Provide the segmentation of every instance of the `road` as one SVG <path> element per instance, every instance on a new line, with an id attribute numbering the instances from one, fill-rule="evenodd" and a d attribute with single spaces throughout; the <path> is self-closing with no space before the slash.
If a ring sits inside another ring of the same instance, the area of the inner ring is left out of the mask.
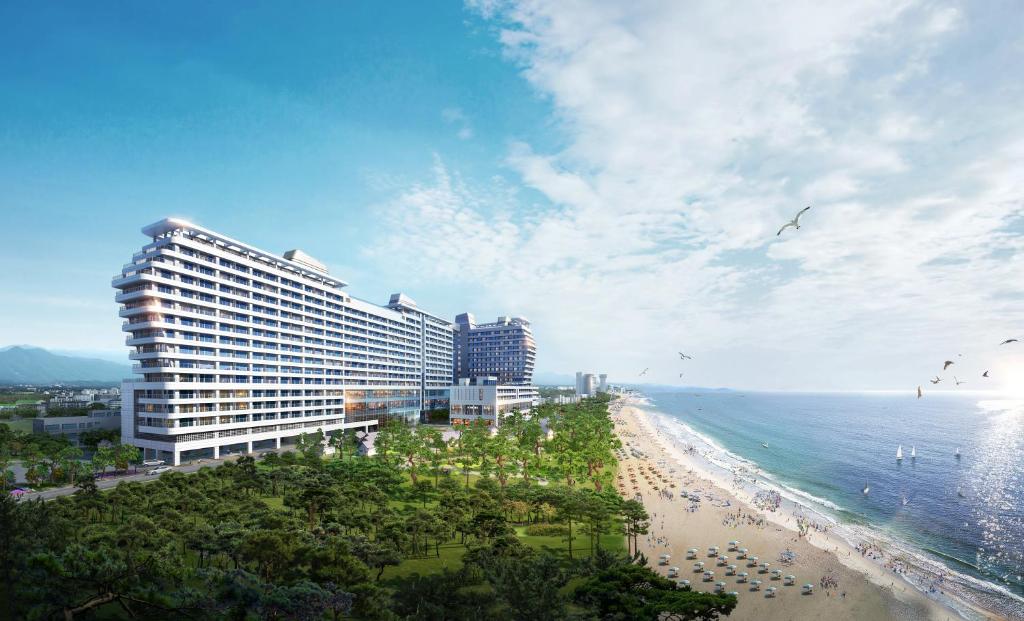
<path id="1" fill-rule="evenodd" d="M 159 479 L 161 475 L 149 475 L 145 473 L 150 468 L 145 468 L 137 474 L 96 479 L 97 489 L 104 490 L 113 488 L 122 482 L 140 482 L 147 483 Z M 37 499 L 48 500 L 72 494 L 78 489 L 74 485 L 56 488 L 51 488 L 23 495 L 20 500 L 33 500 Z M 172 468 L 170 472 L 193 473 L 204 467 L 218 467 L 224 463 L 238 458 L 237 454 L 223 459 L 215 460 L 209 459 Z"/>

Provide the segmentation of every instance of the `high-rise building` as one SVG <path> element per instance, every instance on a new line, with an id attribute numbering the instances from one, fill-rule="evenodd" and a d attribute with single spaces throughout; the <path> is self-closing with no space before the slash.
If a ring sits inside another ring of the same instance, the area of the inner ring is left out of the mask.
<path id="1" fill-rule="evenodd" d="M 588 373 L 584 375 L 583 379 L 584 387 L 584 392 L 589 396 L 594 396 L 596 393 L 596 383 L 595 376 L 592 374 Z"/>
<path id="2" fill-rule="evenodd" d="M 448 321 L 419 309 L 414 301 L 406 295 L 398 293 L 391 296 L 388 308 L 407 314 L 420 316 L 421 324 L 422 353 L 422 389 L 424 410 L 440 410 L 449 408 L 450 387 L 453 383 L 453 370 L 452 365 L 454 341 L 453 336 L 454 325 Z"/>
<path id="3" fill-rule="evenodd" d="M 597 388 L 598 392 L 608 392 L 607 374 L 599 374 L 598 379 L 599 377 L 599 383 Z"/>
<path id="4" fill-rule="evenodd" d="M 344 289 L 347 283 L 330 276 L 325 266 L 297 249 L 278 256 L 182 220 L 165 219 L 142 229 L 151 239 L 113 279 L 127 340 L 138 378 L 124 382 L 122 393 L 122 441 L 141 447 L 146 457 L 178 462 L 199 457 L 219 457 L 222 452 L 246 452 L 293 443 L 298 434 L 320 430 L 328 434 L 347 428 L 371 428 L 390 418 L 417 420 L 424 409 L 447 406 L 447 388 L 451 385 L 452 325 L 419 309 L 407 296 L 395 294 L 386 308 L 351 297 Z"/>
<path id="5" fill-rule="evenodd" d="M 535 360 L 536 348 L 529 321 L 521 317 L 499 317 L 495 323 L 476 324 L 474 316 L 468 312 L 456 316 L 454 341 L 453 372 L 456 380 L 489 377 L 497 378 L 498 384 L 511 385 L 531 385 Z"/>

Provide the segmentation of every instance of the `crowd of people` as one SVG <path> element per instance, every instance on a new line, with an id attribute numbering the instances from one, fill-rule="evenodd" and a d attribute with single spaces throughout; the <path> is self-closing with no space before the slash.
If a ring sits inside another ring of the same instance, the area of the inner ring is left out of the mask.
<path id="1" fill-rule="evenodd" d="M 756 494 L 753 500 L 753 504 L 759 509 L 767 511 L 777 511 L 781 505 L 782 498 L 780 493 L 774 490 L 762 490 Z"/>

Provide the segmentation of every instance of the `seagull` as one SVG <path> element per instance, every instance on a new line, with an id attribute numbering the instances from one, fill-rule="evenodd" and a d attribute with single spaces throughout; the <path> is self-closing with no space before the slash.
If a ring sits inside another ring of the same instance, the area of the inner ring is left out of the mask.
<path id="1" fill-rule="evenodd" d="M 934 379 L 928 380 L 933 384 L 937 384 L 941 382 L 942 381 L 940 377 L 936 376 Z"/>
<path id="2" fill-rule="evenodd" d="M 642 376 L 646 375 L 647 371 L 648 373 L 649 368 L 645 368 L 639 375 Z"/>
<path id="3" fill-rule="evenodd" d="M 787 228 L 792 226 L 796 229 L 800 229 L 799 220 L 803 213 L 804 213 L 812 207 L 808 206 L 803 209 L 796 215 L 794 219 L 786 223 L 783 227 L 778 230 L 777 236 L 781 235 L 782 232 Z"/>
<path id="4" fill-rule="evenodd" d="M 987 369 L 984 373 L 983 371 L 982 377 L 988 378 L 989 376 L 989 372 Z"/>
<path id="5" fill-rule="evenodd" d="M 948 369 L 948 367 L 954 364 L 954 362 L 950 360 L 946 360 L 944 363 L 943 369 L 944 371 Z"/>
<path id="6" fill-rule="evenodd" d="M 692 359 L 692 357 L 685 354 L 681 352 L 678 352 L 681 359 Z"/>
<path id="7" fill-rule="evenodd" d="M 956 378 L 956 376 L 954 376 L 954 380 L 956 385 L 958 386 L 961 384 L 966 383 L 966 381 L 961 381 Z"/>
<path id="8" fill-rule="evenodd" d="M 919 400 L 922 396 L 922 390 L 921 386 L 918 386 L 917 389 L 917 397 Z"/>
<path id="9" fill-rule="evenodd" d="M 1014 338 L 1009 339 L 1005 340 L 999 345 L 1003 345 L 1015 342 L 1018 342 L 1018 339 Z"/>

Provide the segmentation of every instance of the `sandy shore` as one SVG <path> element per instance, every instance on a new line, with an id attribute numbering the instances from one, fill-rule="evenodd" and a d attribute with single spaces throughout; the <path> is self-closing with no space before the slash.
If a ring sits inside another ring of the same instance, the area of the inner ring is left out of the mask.
<path id="1" fill-rule="evenodd" d="M 674 444 L 654 426 L 646 413 L 627 397 L 613 403 L 612 412 L 623 446 L 617 488 L 628 498 L 638 493 L 652 518 L 649 536 L 641 536 L 639 548 L 662 575 L 677 565 L 680 579 L 689 579 L 694 589 L 713 590 L 715 580 L 727 583 L 723 590 L 738 592 L 739 605 L 729 619 L 786 620 L 790 619 L 865 620 L 884 619 L 959 620 L 961 615 L 924 595 L 896 574 L 857 551 L 842 538 L 811 527 L 801 537 L 796 517 L 754 507 L 756 499 L 705 469 L 699 460 Z M 760 566 L 748 567 L 748 559 L 737 559 L 737 552 L 726 549 L 733 540 L 771 566 L 763 574 Z M 760 590 L 752 590 L 751 583 L 738 583 L 736 576 L 725 575 L 728 564 L 736 564 L 736 572 L 748 572 L 750 581 L 761 580 Z M 769 573 L 775 569 L 796 577 L 795 585 L 788 587 Z M 693 564 L 704 561 L 704 570 L 714 571 L 714 578 L 707 582 Z M 730 557 L 723 565 L 707 551 L 710 546 L 719 546 L 718 554 Z M 701 501 L 695 503 L 679 495 L 681 491 L 700 492 Z M 780 555 L 788 551 L 795 554 L 794 561 L 784 564 Z M 803 584 L 814 584 L 814 594 L 801 594 Z M 975 610 L 978 618 L 999 619 L 985 611 Z M 667 565 L 658 565 L 661 554 L 672 555 Z M 687 559 L 689 548 L 699 549 L 696 559 Z M 766 597 L 766 588 L 776 586 L 775 597 Z"/>

